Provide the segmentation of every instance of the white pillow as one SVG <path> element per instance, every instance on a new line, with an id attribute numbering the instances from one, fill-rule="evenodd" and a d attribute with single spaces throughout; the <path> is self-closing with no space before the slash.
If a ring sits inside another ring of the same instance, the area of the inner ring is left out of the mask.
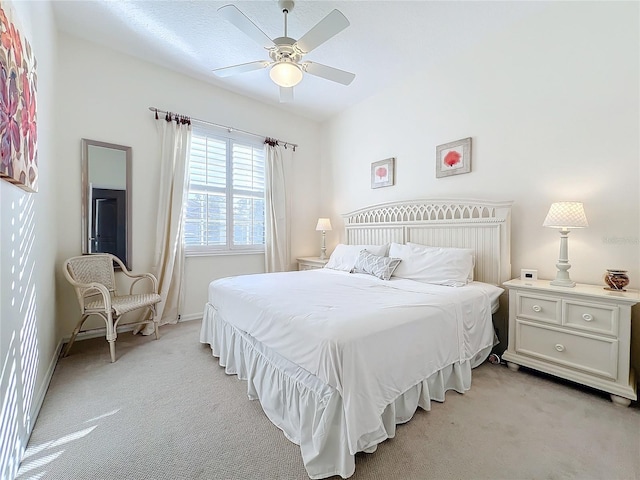
<path id="1" fill-rule="evenodd" d="M 426 249 L 435 248 L 448 252 L 454 255 L 458 254 L 463 255 L 470 254 L 472 258 L 472 266 L 470 270 L 469 274 L 467 278 L 467 283 L 471 283 L 474 279 L 475 257 L 475 252 L 472 248 L 449 247 L 435 247 L 412 243 L 413 242 L 407 242 L 408 245 L 419 247 Z"/>
<path id="2" fill-rule="evenodd" d="M 353 273 L 362 273 L 372 275 L 383 280 L 389 280 L 394 271 L 401 262 L 401 259 L 375 255 L 363 249 L 359 253 L 354 266 Z"/>
<path id="3" fill-rule="evenodd" d="M 375 255 L 386 256 L 388 244 L 379 246 L 373 245 L 352 245 L 338 244 L 332 253 L 328 262 L 325 266 L 325 268 L 350 272 L 353 270 L 355 263 L 360 251 L 364 249 Z"/>
<path id="4" fill-rule="evenodd" d="M 427 283 L 451 286 L 464 286 L 472 279 L 474 261 L 472 249 L 456 248 L 432 247 L 410 243 L 404 245 L 392 243 L 389 252 L 390 257 L 403 259 L 394 272 L 393 276 Z"/>

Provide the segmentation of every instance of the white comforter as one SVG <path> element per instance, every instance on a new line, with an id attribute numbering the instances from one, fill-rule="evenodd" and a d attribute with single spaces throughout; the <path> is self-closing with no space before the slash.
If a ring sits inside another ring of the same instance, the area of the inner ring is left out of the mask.
<path id="1" fill-rule="evenodd" d="M 307 271 L 249 275 L 215 280 L 209 286 L 209 302 L 225 321 L 246 332 L 267 347 L 300 366 L 340 392 L 344 405 L 349 451 L 354 454 L 380 442 L 384 439 L 371 437 L 379 425 L 380 415 L 386 406 L 411 387 L 446 366 L 471 359 L 481 350 L 493 344 L 494 334 L 491 319 L 492 302 L 503 292 L 501 288 L 476 282 L 457 288 L 425 284 L 401 279 L 383 281 L 369 275 L 353 274 L 324 269 Z"/>

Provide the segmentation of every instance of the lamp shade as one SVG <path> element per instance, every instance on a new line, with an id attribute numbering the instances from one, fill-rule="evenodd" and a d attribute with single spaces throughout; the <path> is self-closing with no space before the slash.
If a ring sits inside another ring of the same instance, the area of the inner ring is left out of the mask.
<path id="1" fill-rule="evenodd" d="M 319 218 L 316 227 L 316 231 L 331 231 L 332 229 L 331 223 L 329 218 Z"/>
<path id="2" fill-rule="evenodd" d="M 566 229 L 573 228 L 581 228 L 588 227 L 588 224 L 584 210 L 583 204 L 580 202 L 558 202 L 552 204 L 542 226 L 549 227 Z"/>
<path id="3" fill-rule="evenodd" d="M 269 74 L 271 79 L 278 85 L 282 87 L 292 87 L 298 84 L 302 80 L 303 76 L 301 68 L 295 63 L 288 61 L 279 61 L 271 69 Z"/>

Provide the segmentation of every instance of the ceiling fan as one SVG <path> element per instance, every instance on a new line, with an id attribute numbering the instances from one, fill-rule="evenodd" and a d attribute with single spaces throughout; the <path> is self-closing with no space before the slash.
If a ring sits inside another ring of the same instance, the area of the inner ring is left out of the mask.
<path id="1" fill-rule="evenodd" d="M 294 7 L 294 0 L 279 0 L 279 5 L 284 15 L 284 36 L 272 40 L 268 36 L 234 5 L 227 5 L 218 9 L 220 15 L 267 50 L 270 60 L 251 62 L 212 70 L 217 76 L 224 77 L 270 67 L 269 77 L 280 87 L 280 102 L 288 102 L 293 100 L 293 87 L 298 84 L 306 73 L 345 85 L 349 85 L 355 79 L 355 74 L 314 62 L 304 61 L 301 58 L 349 26 L 349 21 L 339 10 L 335 9 L 326 16 L 298 40 L 287 36 L 287 15 Z"/>

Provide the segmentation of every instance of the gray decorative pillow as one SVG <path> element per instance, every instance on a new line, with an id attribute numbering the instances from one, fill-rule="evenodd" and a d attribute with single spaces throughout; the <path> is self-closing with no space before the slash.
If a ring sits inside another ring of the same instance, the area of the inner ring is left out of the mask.
<path id="1" fill-rule="evenodd" d="M 400 263 L 402 259 L 379 256 L 371 253 L 364 249 L 360 251 L 355 263 L 353 271 L 355 273 L 363 273 L 372 275 L 384 280 L 389 280 L 394 271 Z"/>

